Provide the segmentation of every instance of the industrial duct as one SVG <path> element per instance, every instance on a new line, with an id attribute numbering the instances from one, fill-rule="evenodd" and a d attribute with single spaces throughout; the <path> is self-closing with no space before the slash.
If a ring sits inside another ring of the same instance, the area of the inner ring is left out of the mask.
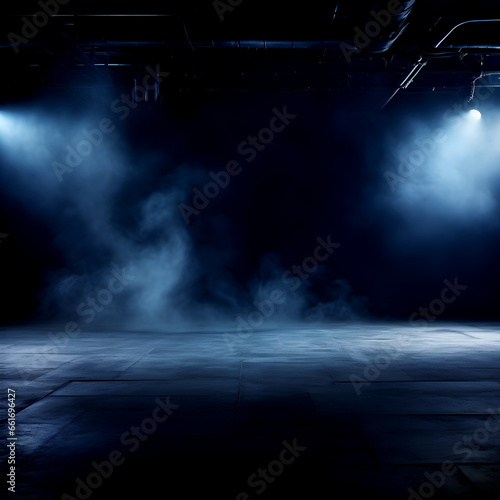
<path id="1" fill-rule="evenodd" d="M 387 51 L 401 35 L 408 25 L 409 18 L 416 0 L 410 0 L 401 2 L 393 1 L 376 2 L 374 8 L 370 13 L 370 20 L 367 21 L 367 27 L 369 22 L 374 22 L 375 13 L 380 20 L 385 18 L 385 13 L 389 13 L 388 20 L 384 22 L 385 26 L 382 25 L 382 29 L 380 35 L 372 40 L 370 44 L 365 50 L 375 53 L 382 53 Z M 391 9 L 391 5 L 398 6 Z"/>

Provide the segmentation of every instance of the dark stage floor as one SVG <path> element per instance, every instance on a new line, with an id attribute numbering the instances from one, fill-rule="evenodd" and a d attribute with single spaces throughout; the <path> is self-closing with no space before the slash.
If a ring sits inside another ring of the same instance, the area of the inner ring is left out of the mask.
<path id="1" fill-rule="evenodd" d="M 123 498 L 220 499 L 408 499 L 499 499 L 500 477 L 500 326 L 487 323 L 421 325 L 373 324 L 305 326 L 267 329 L 239 338 L 214 328 L 166 332 L 86 331 L 70 337 L 46 328 L 14 328 L 1 331 L 2 408 L 7 405 L 7 388 L 16 390 L 16 492 L 19 499 Z M 7 443 L 7 420 L 2 418 L 2 435 Z M 5 459 L 9 450 L 4 444 L 1 449 Z"/>

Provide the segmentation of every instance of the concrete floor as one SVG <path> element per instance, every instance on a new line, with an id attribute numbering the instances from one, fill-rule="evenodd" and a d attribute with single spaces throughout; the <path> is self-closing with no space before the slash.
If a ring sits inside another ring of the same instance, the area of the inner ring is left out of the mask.
<path id="1" fill-rule="evenodd" d="M 500 326 L 489 324 L 436 324 L 422 327 L 373 323 L 299 326 L 258 331 L 242 339 L 213 329 L 161 332 L 86 331 L 72 337 L 57 335 L 59 346 L 48 328 L 11 328 L 0 331 L 2 387 L 2 418 L 5 414 L 8 387 L 16 390 L 17 429 L 17 498 L 42 500 L 84 498 L 261 499 L 347 498 L 384 499 L 499 499 L 500 486 L 500 422 L 493 415 L 500 417 Z M 0 427 L 4 443 L 7 424 L 4 417 Z M 1 446 L 2 465 L 8 450 Z"/>

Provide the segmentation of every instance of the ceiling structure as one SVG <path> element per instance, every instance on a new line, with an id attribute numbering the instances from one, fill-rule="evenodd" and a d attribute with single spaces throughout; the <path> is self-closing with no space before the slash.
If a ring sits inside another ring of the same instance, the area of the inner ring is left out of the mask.
<path id="1" fill-rule="evenodd" d="M 0 86 L 15 89 L 27 87 L 72 87 L 110 83 L 127 86 L 142 81 L 148 66 L 160 74 L 169 74 L 154 91 L 154 99 L 161 99 L 161 93 L 169 90 L 218 89 L 267 90 L 348 89 L 383 92 L 387 103 L 401 90 L 408 92 L 471 91 L 473 82 L 500 87 L 500 0 L 481 0 L 462 4 L 453 0 L 327 1 L 314 0 L 292 4 L 288 1 L 242 0 L 187 0 L 180 2 L 163 1 L 159 4 L 146 1 L 120 4 L 93 0 L 40 0 L 36 2 L 13 2 L 2 6 L 0 55 L 3 71 Z"/>

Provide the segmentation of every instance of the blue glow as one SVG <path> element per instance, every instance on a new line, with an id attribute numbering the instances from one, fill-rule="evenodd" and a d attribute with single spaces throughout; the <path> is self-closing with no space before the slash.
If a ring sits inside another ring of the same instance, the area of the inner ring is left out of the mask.
<path id="1" fill-rule="evenodd" d="M 3 136 L 7 135 L 6 134 L 10 135 L 10 131 L 12 127 L 11 119 L 10 119 L 9 115 L 4 112 L 0 112 L 0 134 Z"/>
<path id="2" fill-rule="evenodd" d="M 28 141 L 31 139 L 32 131 L 32 126 L 28 118 L 23 118 L 19 115 L 9 112 L 2 111 L 4 112 L 0 112 L 0 142 L 9 147 L 10 148 L 14 148 L 20 141 Z"/>

